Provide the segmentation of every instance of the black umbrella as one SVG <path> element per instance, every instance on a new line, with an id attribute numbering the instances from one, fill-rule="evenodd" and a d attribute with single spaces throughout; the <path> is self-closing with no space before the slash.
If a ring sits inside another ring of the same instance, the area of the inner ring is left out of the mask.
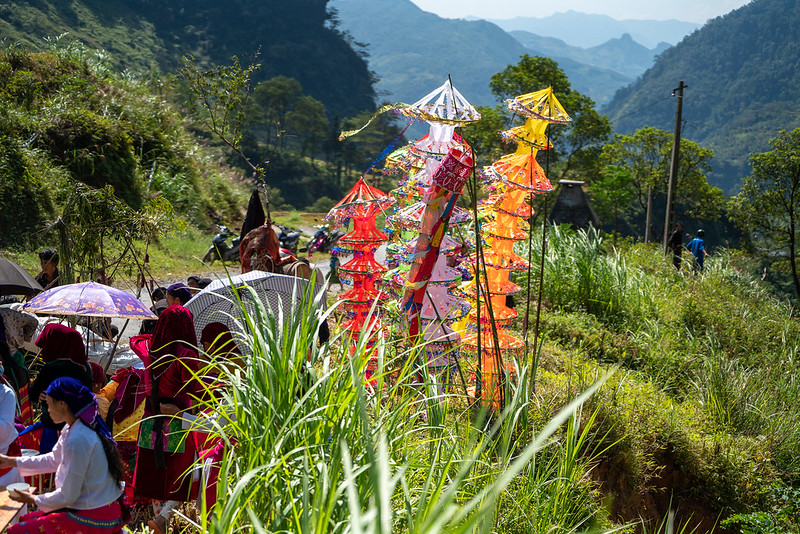
<path id="1" fill-rule="evenodd" d="M 43 291 L 42 287 L 26 270 L 15 263 L 0 256 L 0 294 L 5 295 L 32 295 L 37 293 Z"/>

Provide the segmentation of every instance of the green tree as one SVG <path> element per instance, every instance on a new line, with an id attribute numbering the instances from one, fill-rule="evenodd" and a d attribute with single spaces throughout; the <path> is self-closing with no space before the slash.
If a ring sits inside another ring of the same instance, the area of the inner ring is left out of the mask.
<path id="1" fill-rule="evenodd" d="M 287 116 L 295 106 L 296 102 L 300 99 L 303 91 L 301 84 L 295 79 L 284 76 L 276 76 L 257 85 L 253 91 L 252 102 L 254 109 L 249 119 L 251 127 L 266 126 L 267 143 L 277 145 L 281 139 L 283 132 L 286 127 Z M 285 146 L 285 138 L 281 146 Z"/>
<path id="2" fill-rule="evenodd" d="M 241 150 L 242 132 L 246 122 L 248 102 L 252 94 L 251 78 L 261 66 L 252 62 L 246 69 L 242 67 L 238 58 L 234 55 L 232 65 L 217 66 L 208 70 L 202 70 L 194 57 L 185 57 L 179 72 L 189 87 L 192 97 L 189 102 L 190 108 L 204 126 L 221 141 L 240 156 L 249 169 L 259 176 L 263 175 L 265 169 L 252 163 Z"/>
<path id="3" fill-rule="evenodd" d="M 564 127 L 555 126 L 548 128 L 548 135 L 554 144 L 548 155 L 554 181 L 575 173 L 586 180 L 590 179 L 595 168 L 602 146 L 607 140 L 611 132 L 611 122 L 607 116 L 599 114 L 595 109 L 595 103 L 588 97 L 572 89 L 566 75 L 559 67 L 557 62 L 545 57 L 534 57 L 524 54 L 516 65 L 509 65 L 503 71 L 491 76 L 490 87 L 493 94 L 501 101 L 551 86 L 557 98 L 572 119 L 571 123 Z"/>
<path id="4" fill-rule="evenodd" d="M 299 136 L 301 145 L 301 155 L 305 157 L 307 149 L 313 161 L 318 143 L 324 137 L 328 124 L 323 103 L 310 96 L 300 96 L 297 100 L 293 110 L 286 113 L 286 127 L 288 131 Z"/>
<path id="5" fill-rule="evenodd" d="M 509 120 L 505 106 L 499 105 L 494 107 L 477 106 L 477 109 L 481 115 L 481 120 L 464 127 L 463 136 L 471 145 L 480 161 L 487 164 L 497 160 L 505 154 L 513 151 L 497 133 L 508 128 Z"/>
<path id="6" fill-rule="evenodd" d="M 788 133 L 782 130 L 777 138 L 770 140 L 772 151 L 752 154 L 750 160 L 752 171 L 751 175 L 745 178 L 740 193 L 731 199 L 729 203 L 730 217 L 738 227 L 756 243 L 771 252 L 788 252 L 788 260 L 796 297 L 800 299 L 800 280 L 797 269 L 798 226 L 800 222 L 800 128 Z"/>
<path id="7" fill-rule="evenodd" d="M 615 243 L 618 230 L 618 220 L 629 208 L 634 199 L 635 195 L 631 186 L 633 177 L 630 171 L 618 166 L 611 165 L 604 168 L 601 173 L 600 178 L 592 182 L 590 190 L 593 200 L 593 204 L 601 219 L 611 218 L 613 222 L 613 230 Z"/>
<path id="8" fill-rule="evenodd" d="M 646 126 L 630 135 L 616 134 L 611 142 L 602 147 L 600 159 L 603 164 L 616 166 L 630 173 L 631 177 L 629 186 L 640 209 L 645 215 L 645 241 L 649 241 L 653 201 L 662 196 L 666 197 L 672 141 L 672 135 L 666 131 Z M 724 207 L 723 191 L 707 182 L 706 175 L 710 170 L 710 161 L 713 157 L 713 152 L 687 139 L 681 139 L 676 200 L 676 210 L 688 216 L 704 219 L 715 219 L 720 216 Z"/>

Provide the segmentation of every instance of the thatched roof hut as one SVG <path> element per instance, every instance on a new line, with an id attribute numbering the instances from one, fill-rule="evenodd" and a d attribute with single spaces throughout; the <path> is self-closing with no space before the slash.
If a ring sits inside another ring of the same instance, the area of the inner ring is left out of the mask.
<path id="1" fill-rule="evenodd" d="M 574 229 L 587 228 L 591 225 L 597 228 L 600 226 L 600 221 L 597 215 L 590 205 L 588 196 L 583 188 L 584 182 L 571 180 L 559 180 L 559 192 L 548 220 L 555 224 L 570 224 Z"/>

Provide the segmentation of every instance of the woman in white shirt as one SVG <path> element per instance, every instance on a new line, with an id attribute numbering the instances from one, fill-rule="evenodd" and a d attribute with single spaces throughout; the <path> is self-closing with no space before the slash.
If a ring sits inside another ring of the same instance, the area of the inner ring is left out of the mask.
<path id="1" fill-rule="evenodd" d="M 0 467 L 16 467 L 23 476 L 55 472 L 55 491 L 38 495 L 20 490 L 18 501 L 36 505 L 39 510 L 25 515 L 8 531 L 14 534 L 36 532 L 101 534 L 121 532 L 125 521 L 121 498 L 123 491 L 123 472 L 114 442 L 107 428 L 97 413 L 97 402 L 92 392 L 77 379 L 62 377 L 52 382 L 45 392 L 49 414 L 55 423 L 66 423 L 52 452 L 38 456 L 15 458 L 0 454 Z"/>
<path id="2" fill-rule="evenodd" d="M 4 377 L 2 377 L 3 367 L 0 363 L 0 454 L 6 454 L 14 456 L 19 456 L 19 447 L 17 443 L 18 433 L 14 424 L 14 418 L 16 413 L 17 401 L 14 391 L 6 382 Z M 22 478 L 16 468 L 10 467 L 0 468 L 0 486 L 6 486 L 9 484 L 22 481 Z"/>

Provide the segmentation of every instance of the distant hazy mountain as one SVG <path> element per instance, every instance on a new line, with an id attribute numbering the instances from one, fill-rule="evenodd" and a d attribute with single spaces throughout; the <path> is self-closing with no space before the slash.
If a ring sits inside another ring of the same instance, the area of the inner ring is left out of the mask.
<path id="1" fill-rule="evenodd" d="M 699 24 L 674 20 L 661 21 L 647 20 L 624 20 L 620 21 L 604 15 L 600 15 L 581 13 L 570 10 L 565 13 L 558 13 L 544 18 L 528 17 L 520 17 L 491 21 L 507 31 L 525 31 L 547 37 L 554 37 L 562 40 L 570 45 L 585 48 L 597 46 L 627 33 L 637 42 L 651 49 L 659 46 L 661 42 L 675 44 L 700 26 Z"/>
<path id="2" fill-rule="evenodd" d="M 728 192 L 737 191 L 742 177 L 750 173 L 747 161 L 750 152 L 768 150 L 768 141 L 782 129 L 790 130 L 800 126 L 800 13 L 796 0 L 756 0 L 722 17 L 713 19 L 700 29 L 660 55 L 654 66 L 632 85 L 618 92 L 606 110 L 614 122 L 617 130 L 629 132 L 646 125 L 672 130 L 676 100 L 669 95 L 682 79 L 687 85 L 683 106 L 684 136 L 715 150 L 714 173 L 710 178 Z"/>
<path id="3" fill-rule="evenodd" d="M 574 60 L 565 54 L 548 53 L 527 48 L 496 25 L 482 20 L 444 19 L 434 14 L 423 11 L 409 0 L 334 0 L 329 5 L 337 10 L 341 28 L 349 32 L 357 42 L 366 43 L 370 67 L 377 75 L 379 97 L 396 101 L 413 102 L 442 83 L 450 73 L 454 84 L 473 105 L 495 105 L 495 100 L 488 87 L 491 76 L 511 64 L 516 64 L 522 54 L 546 55 L 556 60 L 568 76 L 573 87 L 601 104 L 607 102 L 617 89 L 632 81 L 633 77 L 605 68 L 600 68 Z"/>
<path id="4" fill-rule="evenodd" d="M 633 80 L 653 65 L 657 55 L 669 47 L 669 43 L 663 42 L 653 49 L 649 49 L 638 43 L 627 33 L 618 38 L 612 39 L 598 46 L 590 48 L 584 48 L 568 45 L 562 40 L 551 37 L 545 37 L 521 30 L 508 32 L 526 47 L 543 55 L 565 57 L 575 61 L 600 68 L 615 71 Z"/>

